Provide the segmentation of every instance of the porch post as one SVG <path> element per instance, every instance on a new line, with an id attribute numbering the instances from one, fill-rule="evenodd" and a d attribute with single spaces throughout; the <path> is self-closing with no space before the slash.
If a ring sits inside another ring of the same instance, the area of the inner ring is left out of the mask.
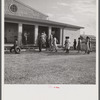
<path id="1" fill-rule="evenodd" d="M 62 31 L 63 31 L 61 27 L 60 29 L 60 45 L 62 45 Z"/>
<path id="2" fill-rule="evenodd" d="M 35 31 L 34 38 L 35 36 L 34 40 L 35 42 L 34 41 L 35 45 L 37 45 L 38 33 L 38 25 L 35 25 Z"/>
<path id="3" fill-rule="evenodd" d="M 62 28 L 62 46 L 64 46 L 64 37 L 65 39 L 64 34 L 64 28 Z"/>
<path id="4" fill-rule="evenodd" d="M 19 45 L 22 45 L 22 24 L 20 22 L 18 25 L 18 41 Z"/>
<path id="5" fill-rule="evenodd" d="M 48 35 L 49 37 L 48 37 L 49 39 L 52 31 L 52 29 L 50 25 L 49 27 L 49 33 Z"/>

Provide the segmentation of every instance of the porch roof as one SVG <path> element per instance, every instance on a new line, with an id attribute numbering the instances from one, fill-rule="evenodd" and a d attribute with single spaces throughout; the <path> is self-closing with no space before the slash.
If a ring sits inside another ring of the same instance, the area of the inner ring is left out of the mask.
<path id="1" fill-rule="evenodd" d="M 5 14 L 5 19 L 6 19 L 10 20 L 8 19 L 13 20 L 26 21 L 33 23 L 31 22 L 35 23 L 33 22 L 38 23 L 44 24 L 51 25 L 59 26 L 65 28 L 71 28 L 80 29 L 85 27 L 83 27 L 74 25 L 63 23 L 58 22 L 49 20 L 45 20 L 39 19 L 30 18 L 19 16 L 11 15 Z"/>

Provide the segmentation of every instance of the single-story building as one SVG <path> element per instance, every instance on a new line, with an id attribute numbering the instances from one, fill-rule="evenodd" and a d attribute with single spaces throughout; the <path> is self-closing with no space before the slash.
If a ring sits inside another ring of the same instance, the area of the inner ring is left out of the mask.
<path id="1" fill-rule="evenodd" d="M 58 45 L 62 46 L 64 45 L 65 37 L 68 36 L 70 37 L 71 43 L 71 47 L 73 44 L 74 39 L 78 39 L 78 38 L 80 35 L 80 29 L 84 28 L 79 26 L 67 24 L 53 21 L 49 20 L 48 21 L 48 16 L 32 8 L 17 0 L 5 0 L 5 13 L 4 17 L 5 17 L 4 23 L 5 27 L 4 36 L 6 41 L 5 40 L 5 44 L 12 44 L 14 41 L 14 36 L 16 36 L 18 37 L 18 41 L 20 45 L 24 45 L 24 39 L 23 41 L 24 32 L 30 33 L 29 34 L 27 40 L 27 44 L 32 45 L 37 45 L 37 40 L 38 34 L 43 33 L 41 32 L 45 32 L 47 34 L 48 38 L 49 38 L 52 31 L 56 32 L 55 33 L 55 35 L 58 40 Z"/>

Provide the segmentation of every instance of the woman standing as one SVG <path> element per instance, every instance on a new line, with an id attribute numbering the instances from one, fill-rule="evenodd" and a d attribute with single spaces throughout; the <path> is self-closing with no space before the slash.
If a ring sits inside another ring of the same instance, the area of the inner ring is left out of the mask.
<path id="1" fill-rule="evenodd" d="M 56 53 L 57 51 L 57 41 L 58 41 L 55 36 L 53 40 L 53 46 Z"/>
<path id="2" fill-rule="evenodd" d="M 85 53 L 89 54 L 90 52 L 90 44 L 91 46 L 90 41 L 90 39 L 87 35 L 86 40 L 86 49 Z"/>
<path id="3" fill-rule="evenodd" d="M 77 43 L 75 38 L 73 44 L 74 50 L 76 50 L 76 45 Z"/>
<path id="4" fill-rule="evenodd" d="M 69 37 L 65 37 L 65 47 L 66 53 L 69 53 L 70 45 L 70 41 Z"/>

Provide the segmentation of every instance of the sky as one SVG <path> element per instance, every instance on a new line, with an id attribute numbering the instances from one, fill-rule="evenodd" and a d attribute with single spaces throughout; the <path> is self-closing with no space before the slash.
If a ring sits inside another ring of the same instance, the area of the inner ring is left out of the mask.
<path id="1" fill-rule="evenodd" d="M 97 36 L 96 35 L 96 18 L 97 20 L 96 12 L 97 14 L 96 9 L 96 0 L 18 0 L 20 1 L 29 6 L 30 6 L 35 9 L 49 16 L 49 20 L 60 22 L 64 23 L 69 24 L 85 27 L 85 29 L 81 31 L 81 34 L 88 34 Z"/>

